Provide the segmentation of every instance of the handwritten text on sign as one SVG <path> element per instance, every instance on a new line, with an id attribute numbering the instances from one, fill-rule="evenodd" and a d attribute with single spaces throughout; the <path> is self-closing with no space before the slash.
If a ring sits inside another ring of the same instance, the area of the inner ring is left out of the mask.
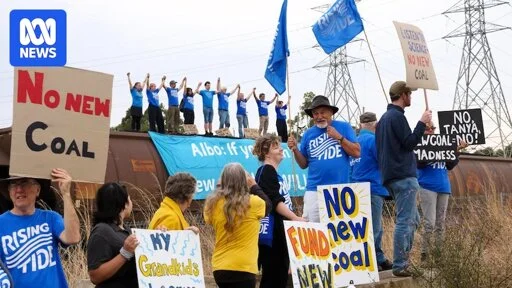
<path id="1" fill-rule="evenodd" d="M 378 275 L 373 236 L 371 212 L 370 183 L 359 183 L 318 186 L 318 196 L 320 216 L 321 222 L 326 224 L 329 231 L 330 241 L 332 253 L 331 253 L 335 275 L 334 279 L 335 287 L 344 286 L 349 286 L 351 279 L 355 285 L 360 284 L 371 283 L 378 280 Z"/>
<path id="2" fill-rule="evenodd" d="M 108 150 L 108 143 L 113 76 L 101 73 L 64 67 L 55 68 L 15 69 L 15 88 L 13 130 L 13 139 L 11 157 L 11 174 L 16 175 L 49 178 L 49 170 L 38 163 L 51 163 L 55 167 L 62 167 L 68 170 L 76 180 L 90 182 L 103 182 L 105 177 L 106 161 Z"/>
<path id="3" fill-rule="evenodd" d="M 456 150 L 457 146 L 455 137 L 453 135 L 445 134 L 424 134 L 420 142 L 414 150 L 416 157 L 418 162 L 441 161 L 455 161 L 457 157 L 456 154 Z"/>
<path id="4" fill-rule="evenodd" d="M 201 253 L 201 248 L 198 235 L 191 231 L 170 231 L 164 232 L 156 230 L 132 229 L 140 243 L 135 252 L 139 287 L 153 288 L 166 287 L 171 287 L 178 284 L 182 287 L 205 287 Z"/>
<path id="5" fill-rule="evenodd" d="M 481 109 L 469 109 L 467 110 L 439 111 L 438 114 L 440 129 L 441 134 L 454 134 L 459 145 L 462 139 L 465 142 L 470 145 L 476 145 L 485 144 L 485 137 L 482 116 Z"/>
<path id="6" fill-rule="evenodd" d="M 418 27 L 408 24 L 393 21 L 400 40 L 406 66 L 406 72 L 407 74 L 406 81 L 409 87 L 414 88 L 423 88 L 427 89 L 438 90 L 438 84 L 425 38 L 423 32 Z"/>
<path id="7" fill-rule="evenodd" d="M 324 224 L 318 223 L 297 222 L 291 221 L 284 221 L 284 226 L 289 254 L 293 283 L 294 288 L 319 287 L 333 287 L 333 267 L 330 261 L 330 254 L 331 252 L 327 229 Z"/>

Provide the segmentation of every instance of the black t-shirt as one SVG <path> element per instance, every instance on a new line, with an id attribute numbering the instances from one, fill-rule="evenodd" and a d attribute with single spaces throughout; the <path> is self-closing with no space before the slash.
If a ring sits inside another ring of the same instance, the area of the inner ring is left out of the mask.
<path id="1" fill-rule="evenodd" d="M 87 250 L 87 261 L 89 270 L 95 270 L 104 263 L 107 262 L 117 256 L 124 243 L 125 239 L 131 234 L 131 230 L 128 228 L 122 229 L 118 226 L 114 224 L 99 223 L 93 227 L 88 243 Z M 97 285 L 96 287 L 101 288 L 134 287 L 138 287 L 138 283 L 136 269 L 135 256 L 130 261 L 126 262 L 111 278 Z"/>

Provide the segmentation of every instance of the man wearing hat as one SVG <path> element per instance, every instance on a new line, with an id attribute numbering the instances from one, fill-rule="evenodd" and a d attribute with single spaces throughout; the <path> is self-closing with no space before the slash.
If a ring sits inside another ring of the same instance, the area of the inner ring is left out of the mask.
<path id="1" fill-rule="evenodd" d="M 167 125 L 167 132 L 171 134 L 177 134 L 179 130 L 180 118 L 179 104 L 178 95 L 179 91 L 183 89 L 186 80 L 185 76 L 181 83 L 179 88 L 175 88 L 177 83 L 174 79 L 169 82 L 170 87 L 166 87 L 164 83 L 164 88 L 167 94 L 168 98 L 168 102 Z"/>
<path id="2" fill-rule="evenodd" d="M 414 233 L 419 224 L 419 216 L 416 203 L 419 186 L 416 174 L 416 160 L 413 150 L 421 140 L 425 131 L 426 123 L 430 123 L 432 116 L 432 111 L 426 110 L 412 132 L 404 113 L 404 108 L 411 105 L 411 95 L 413 90 L 403 81 L 396 81 L 390 88 L 389 93 L 392 103 L 388 105 L 387 110 L 383 115 L 377 125 L 376 134 L 377 155 L 383 183 L 395 201 L 396 215 L 394 235 L 394 244 L 393 275 L 401 277 L 412 276 L 414 271 L 408 268 L 409 254 L 413 246 Z"/>
<path id="3" fill-rule="evenodd" d="M 375 113 L 369 112 L 365 112 L 360 117 L 360 132 L 357 139 L 361 148 L 361 154 L 360 158 L 351 160 L 352 167 L 351 182 L 370 182 L 371 192 L 371 201 L 372 221 L 374 237 L 374 243 L 379 271 L 390 270 L 393 264 L 386 258 L 381 246 L 383 233 L 382 222 L 382 211 L 385 197 L 389 196 L 388 192 L 382 184 L 377 158 L 377 151 L 375 143 L 375 131 L 377 123 L 377 118 Z"/>
<path id="4" fill-rule="evenodd" d="M 80 242 L 80 224 L 70 196 L 71 177 L 64 169 L 52 169 L 51 176 L 53 181 L 57 182 L 64 205 L 64 217 L 53 211 L 36 209 L 36 201 L 41 193 L 50 193 L 48 185 L 49 180 L 45 180 L 25 177 L 13 177 L 3 180 L 8 182 L 8 192 L 13 205 L 12 209 L 0 215 L 0 259 L 6 266 L 12 276 L 14 283 L 13 287 L 68 287 L 66 279 L 60 260 L 58 250 L 58 244 L 71 245 Z M 42 187 L 48 187 L 45 192 Z"/>
<path id="5" fill-rule="evenodd" d="M 357 158 L 360 156 L 360 148 L 354 131 L 349 123 L 336 120 L 333 120 L 333 116 L 338 110 L 336 106 L 331 106 L 327 97 L 320 95 L 313 98 L 310 108 L 305 109 L 305 113 L 314 119 L 314 126 L 305 131 L 301 143 L 300 149 L 298 149 L 296 140 L 291 134 L 288 140 L 288 146 L 293 153 L 298 164 L 302 169 L 308 168 L 308 175 L 306 191 L 304 198 L 303 217 L 307 219 L 311 222 L 320 222 L 317 200 L 317 185 L 324 185 L 344 183 L 349 183 L 350 167 L 349 156 Z"/>

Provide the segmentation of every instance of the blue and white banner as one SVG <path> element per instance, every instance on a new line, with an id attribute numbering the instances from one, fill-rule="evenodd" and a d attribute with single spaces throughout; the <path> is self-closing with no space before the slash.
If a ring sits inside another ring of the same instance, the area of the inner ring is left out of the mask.
<path id="1" fill-rule="evenodd" d="M 363 24 L 355 3 L 354 0 L 337 0 L 334 4 L 313 26 L 313 31 L 317 40 L 319 45 L 321 46 L 325 53 L 329 54 L 348 43 L 364 29 Z"/>
<path id="2" fill-rule="evenodd" d="M 265 72 L 265 78 L 271 85 L 277 93 L 282 94 L 286 91 L 286 73 L 287 65 L 286 61 L 289 54 L 287 35 L 286 13 L 287 9 L 287 0 L 284 0 L 281 11 L 276 33 L 267 66 Z"/>
<path id="3" fill-rule="evenodd" d="M 236 139 L 195 136 L 184 136 L 164 135 L 153 132 L 149 132 L 151 138 L 170 176 L 180 172 L 187 172 L 193 175 L 197 180 L 197 192 L 194 199 L 205 199 L 215 188 L 223 168 L 227 163 L 234 162 L 238 162 L 254 177 L 258 168 L 261 164 L 252 153 L 253 147 L 255 141 L 251 139 Z M 295 163 L 295 176 L 292 172 L 292 154 L 285 143 L 283 143 L 284 157 L 278 169 L 278 173 L 282 176 L 284 183 L 288 186 L 291 196 L 303 196 L 306 188 L 307 174 L 307 169 L 303 170 Z M 294 189 L 293 178 L 295 182 L 296 189 Z"/>

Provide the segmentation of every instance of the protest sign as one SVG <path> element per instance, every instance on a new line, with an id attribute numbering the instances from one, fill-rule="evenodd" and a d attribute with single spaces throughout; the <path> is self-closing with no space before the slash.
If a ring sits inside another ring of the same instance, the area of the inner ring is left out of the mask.
<path id="1" fill-rule="evenodd" d="M 238 162 L 254 177 L 257 170 L 261 164 L 252 153 L 253 147 L 255 141 L 251 139 L 239 139 L 179 136 L 172 136 L 159 134 L 154 132 L 149 132 L 151 138 L 170 176 L 180 172 L 187 172 L 192 174 L 197 180 L 197 192 L 194 196 L 194 199 L 205 199 L 209 193 L 215 189 L 217 181 L 224 166 L 231 162 Z M 283 185 L 289 191 L 291 196 L 303 196 L 306 188 L 307 174 L 307 169 L 303 170 L 299 170 L 293 173 L 291 159 L 292 155 L 285 142 L 282 145 L 284 158 L 279 167 L 279 171 L 283 179 Z M 296 192 L 292 181 L 295 181 Z"/>
<path id="2" fill-rule="evenodd" d="M 406 81 L 409 88 L 421 88 L 434 90 L 438 90 L 438 85 L 435 72 L 433 67 L 426 40 L 422 31 L 417 27 L 409 24 L 393 21 L 400 40 L 406 66 Z"/>
<path id="3" fill-rule="evenodd" d="M 485 144 L 485 137 L 481 109 L 469 109 L 466 110 L 439 111 L 438 114 L 440 129 L 440 134 L 450 134 L 455 135 L 458 145 L 462 139 L 469 145 L 478 145 Z"/>
<path id="4" fill-rule="evenodd" d="M 418 162 L 445 161 L 455 161 L 457 157 L 456 156 L 457 143 L 456 142 L 455 136 L 447 134 L 424 134 L 420 142 L 414 150 L 415 155 Z"/>
<path id="5" fill-rule="evenodd" d="M 14 72 L 14 95 L 12 137 L 10 165 L 10 175 L 25 176 L 49 179 L 51 168 L 64 168 L 78 181 L 103 183 L 105 175 L 109 141 L 109 132 L 113 76 L 96 72 L 65 67 L 51 68 L 42 68 L 17 68 Z"/>
<path id="6" fill-rule="evenodd" d="M 290 266 L 293 282 L 293 287 L 297 288 L 316 287 L 333 287 L 333 266 L 330 260 L 331 252 L 327 227 L 322 223 L 315 223 L 288 221 L 284 221 L 284 226 L 290 262 Z"/>
<path id="7" fill-rule="evenodd" d="M 150 288 L 171 287 L 189 287 L 198 288 L 205 287 L 204 275 L 199 236 L 190 230 L 170 231 L 165 232 L 158 230 L 132 229 L 139 242 L 135 252 L 138 282 L 140 287 Z"/>
<path id="8" fill-rule="evenodd" d="M 334 276 L 334 287 L 344 287 L 349 285 L 352 281 L 355 285 L 378 282 L 379 278 L 378 269 L 374 247 L 374 241 L 372 225 L 370 182 L 359 183 L 328 185 L 318 186 L 317 191 L 320 219 L 321 223 L 326 224 L 329 232 L 329 238 L 331 246 L 331 261 L 333 262 Z"/>

